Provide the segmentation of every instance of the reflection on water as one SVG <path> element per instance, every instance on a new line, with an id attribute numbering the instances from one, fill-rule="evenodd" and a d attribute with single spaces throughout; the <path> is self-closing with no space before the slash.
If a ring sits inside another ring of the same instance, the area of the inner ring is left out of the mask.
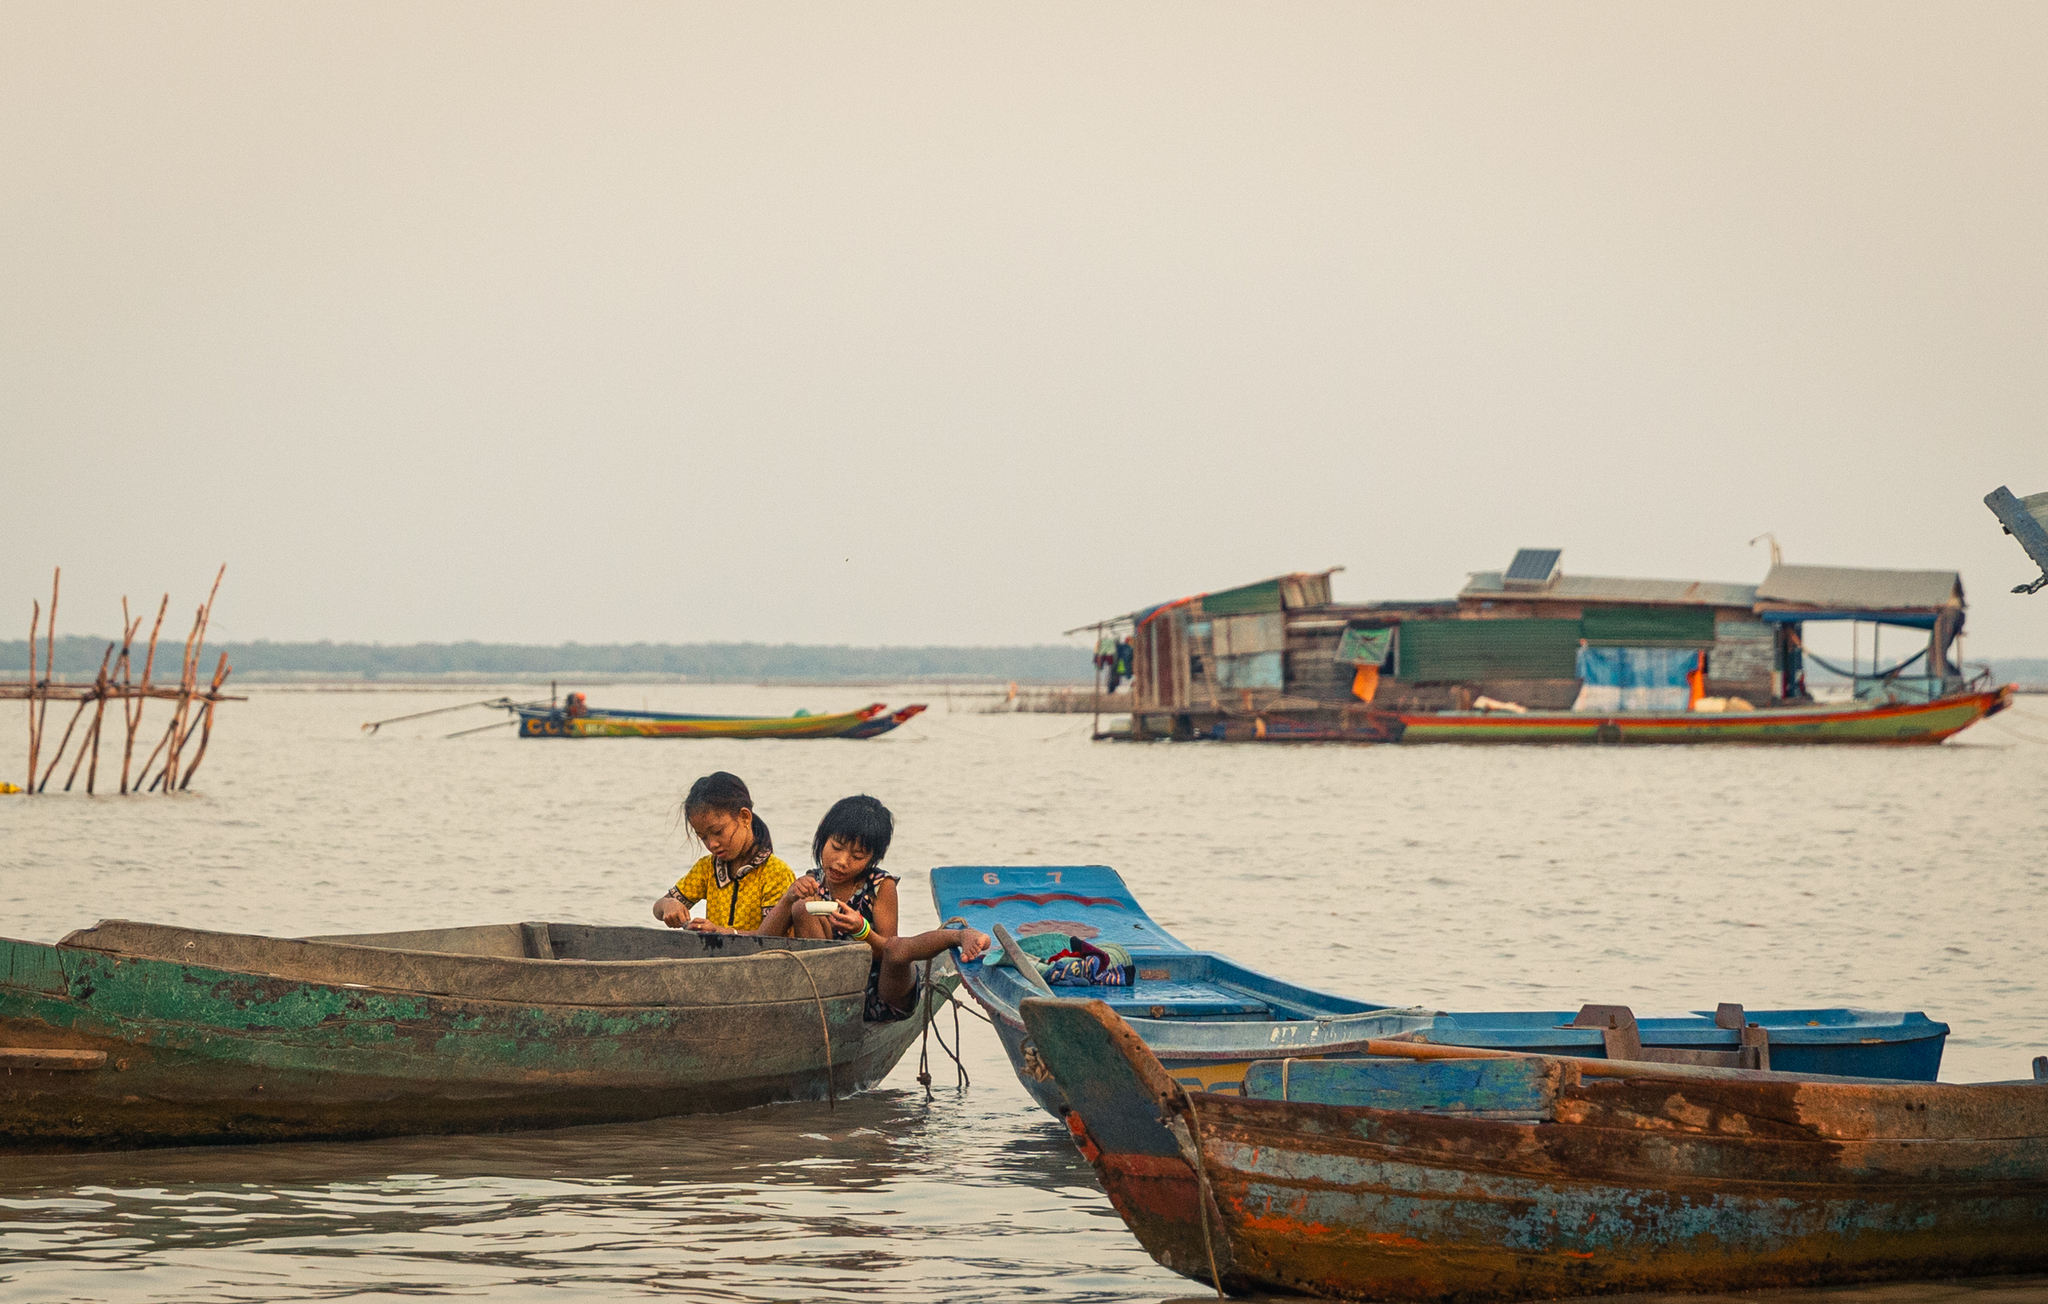
<path id="1" fill-rule="evenodd" d="M 216 730 L 203 794 L 177 799 L 0 799 L 0 934 L 49 940 L 105 916 L 289 936 L 530 919 L 636 924 L 690 858 L 675 831 L 674 801 L 695 775 L 725 767 L 747 778 L 785 853 L 803 859 L 811 826 L 834 797 L 868 790 L 896 809 L 906 928 L 933 924 L 923 868 L 938 863 L 1112 863 L 1178 935 L 1300 981 L 1383 1000 L 1468 1009 L 1573 1008 L 1587 1001 L 1626 1001 L 1640 1012 L 1814 1003 L 1926 1010 L 1954 1025 L 1944 1077 L 2018 1077 L 2048 1046 L 2047 937 L 2048 701 L 2037 698 L 1932 750 L 1091 746 L 1084 717 L 930 714 L 875 742 L 524 742 L 499 734 L 445 743 L 431 721 L 360 737 L 359 722 L 486 695 L 472 686 L 459 695 L 256 693 Z M 842 1102 L 545 1134 L 0 1160 L 0 1300 L 260 1301 L 386 1294 L 782 1299 L 1137 1301 L 1204 1297 L 1139 1251 L 1057 1125 L 1029 1105 L 988 1029 L 968 1021 L 963 1052 L 974 1086 L 923 1099 L 907 1062 L 880 1092 Z M 737 712 L 841 709 L 904 692 L 635 687 L 591 692 L 601 705 Z M 1972 1282 L 1793 1293 L 1845 1304 L 2048 1304 L 2048 1283 Z M 0 776 L 20 773 L 21 739 L 0 732 Z"/>
<path id="2" fill-rule="evenodd" d="M 1059 1128 L 1024 1109 L 1014 1091 L 944 1091 L 927 1105 L 917 1091 L 887 1090 L 840 1103 L 778 1106 L 727 1116 L 483 1138 L 408 1139 L 357 1145 L 296 1145 L 0 1161 L 0 1275 L 6 1299 L 272 1300 L 392 1293 L 530 1295 L 675 1292 L 694 1299 L 1122 1299 L 1155 1297 L 1178 1280 L 1153 1266 L 1130 1240 Z"/>

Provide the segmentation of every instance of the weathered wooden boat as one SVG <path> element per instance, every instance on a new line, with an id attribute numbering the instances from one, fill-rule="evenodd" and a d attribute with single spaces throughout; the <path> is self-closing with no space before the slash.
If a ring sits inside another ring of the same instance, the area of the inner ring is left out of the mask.
<path id="1" fill-rule="evenodd" d="M 1789 743 L 1932 744 L 2010 706 L 2014 688 L 2008 685 L 1918 702 L 1845 703 L 1838 706 L 1768 707 L 1748 711 L 1708 712 L 1684 710 L 1601 713 L 1574 711 L 1452 711 L 1400 713 L 1387 741 L 1481 743 L 1616 743 L 1620 744 Z M 1267 736 L 1281 740 L 1290 736 L 1274 727 Z"/>
<path id="2" fill-rule="evenodd" d="M 516 1130 L 652 1118 L 847 1095 L 881 1081 L 920 1032 L 926 1012 L 902 1023 L 868 1024 L 862 1018 L 870 951 L 863 945 L 551 922 L 289 940 L 110 920 L 48 944 L 0 939 L 0 1150 L 63 1150 Z M 950 957 L 935 963 L 934 1008 L 958 985 Z"/>
<path id="3" fill-rule="evenodd" d="M 524 738 L 650 737 L 665 738 L 871 738 L 890 731 L 927 708 L 920 703 L 891 713 L 885 703 L 875 703 L 852 712 L 778 717 L 703 715 L 587 708 L 577 711 L 556 704 L 505 704 L 518 717 L 518 735 Z"/>
<path id="4" fill-rule="evenodd" d="M 1934 1080 L 1949 1027 L 1920 1014 L 1840 1009 L 1747 1010 L 1727 1004 L 1713 1012 L 1638 1019 L 1623 1006 L 1588 1006 L 1580 1011 L 1451 1013 L 1362 1001 L 1287 982 L 1211 952 L 1194 951 L 1150 919 L 1116 871 L 1106 866 L 1020 867 L 954 867 L 933 869 L 931 889 L 941 920 L 957 917 L 994 936 L 999 925 L 1018 938 L 1050 933 L 1121 945 L 1133 955 L 1137 981 L 1125 988 L 1055 988 L 1064 999 L 1101 999 L 1128 1021 L 1178 1081 L 1205 1090 L 1235 1090 L 1250 1062 L 1277 1054 L 1333 1056 L 1360 1055 L 1365 1041 L 1404 1033 L 1436 1043 L 1606 1058 L 1645 1057 L 1709 1066 L 1761 1065 L 1803 1072 Z M 1022 1000 L 1049 992 L 997 954 L 962 966 L 962 985 L 988 1013 L 1021 1083 L 1041 1106 L 1057 1115 L 1065 1100 L 1033 1050 L 1020 1013 Z"/>
<path id="5" fill-rule="evenodd" d="M 1102 1002 L 1028 999 L 1022 1013 L 1039 1055 L 1071 1103 L 1065 1122 L 1130 1229 L 1162 1266 L 1231 1291 L 1274 1290 L 1350 1298 L 1464 1302 L 1631 1292 L 1728 1292 L 1897 1278 L 1981 1275 L 2048 1269 L 2048 1082 L 1946 1085 L 1569 1058 L 1266 1060 L 1250 1067 L 1241 1094 L 1197 1091 L 1177 1081 L 1133 1027 Z M 1446 1050 L 1380 1042 L 1378 1052 L 1447 1054 Z"/>

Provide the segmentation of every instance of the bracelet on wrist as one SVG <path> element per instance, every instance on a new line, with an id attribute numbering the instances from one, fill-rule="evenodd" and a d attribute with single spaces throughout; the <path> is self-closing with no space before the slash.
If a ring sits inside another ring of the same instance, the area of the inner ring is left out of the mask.
<path id="1" fill-rule="evenodd" d="M 853 936 L 852 940 L 864 940 L 871 935 L 872 929 L 870 922 L 864 919 L 861 930 Z"/>

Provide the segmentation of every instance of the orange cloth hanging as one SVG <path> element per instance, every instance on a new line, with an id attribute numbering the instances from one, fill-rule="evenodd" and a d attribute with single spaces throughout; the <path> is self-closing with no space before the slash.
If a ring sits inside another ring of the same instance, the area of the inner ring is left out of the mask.
<path id="1" fill-rule="evenodd" d="M 1360 665 L 1356 669 L 1351 689 L 1354 696 L 1363 702 L 1370 702 L 1375 696 L 1380 673 L 1378 665 Z"/>
<path id="2" fill-rule="evenodd" d="M 1694 709 L 1706 694 L 1705 685 L 1705 652 L 1695 653 L 1695 667 L 1687 677 L 1689 688 L 1688 710 Z"/>

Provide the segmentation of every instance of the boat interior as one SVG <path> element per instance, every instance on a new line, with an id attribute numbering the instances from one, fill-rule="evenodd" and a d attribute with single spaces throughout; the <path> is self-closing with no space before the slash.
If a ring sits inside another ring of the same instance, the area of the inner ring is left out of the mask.
<path id="1" fill-rule="evenodd" d="M 684 929 L 529 922 L 394 932 L 311 936 L 298 940 L 406 951 L 502 958 L 592 961 L 631 961 L 736 957 L 770 949 L 814 949 L 841 945 L 827 941 L 699 933 Z"/>

